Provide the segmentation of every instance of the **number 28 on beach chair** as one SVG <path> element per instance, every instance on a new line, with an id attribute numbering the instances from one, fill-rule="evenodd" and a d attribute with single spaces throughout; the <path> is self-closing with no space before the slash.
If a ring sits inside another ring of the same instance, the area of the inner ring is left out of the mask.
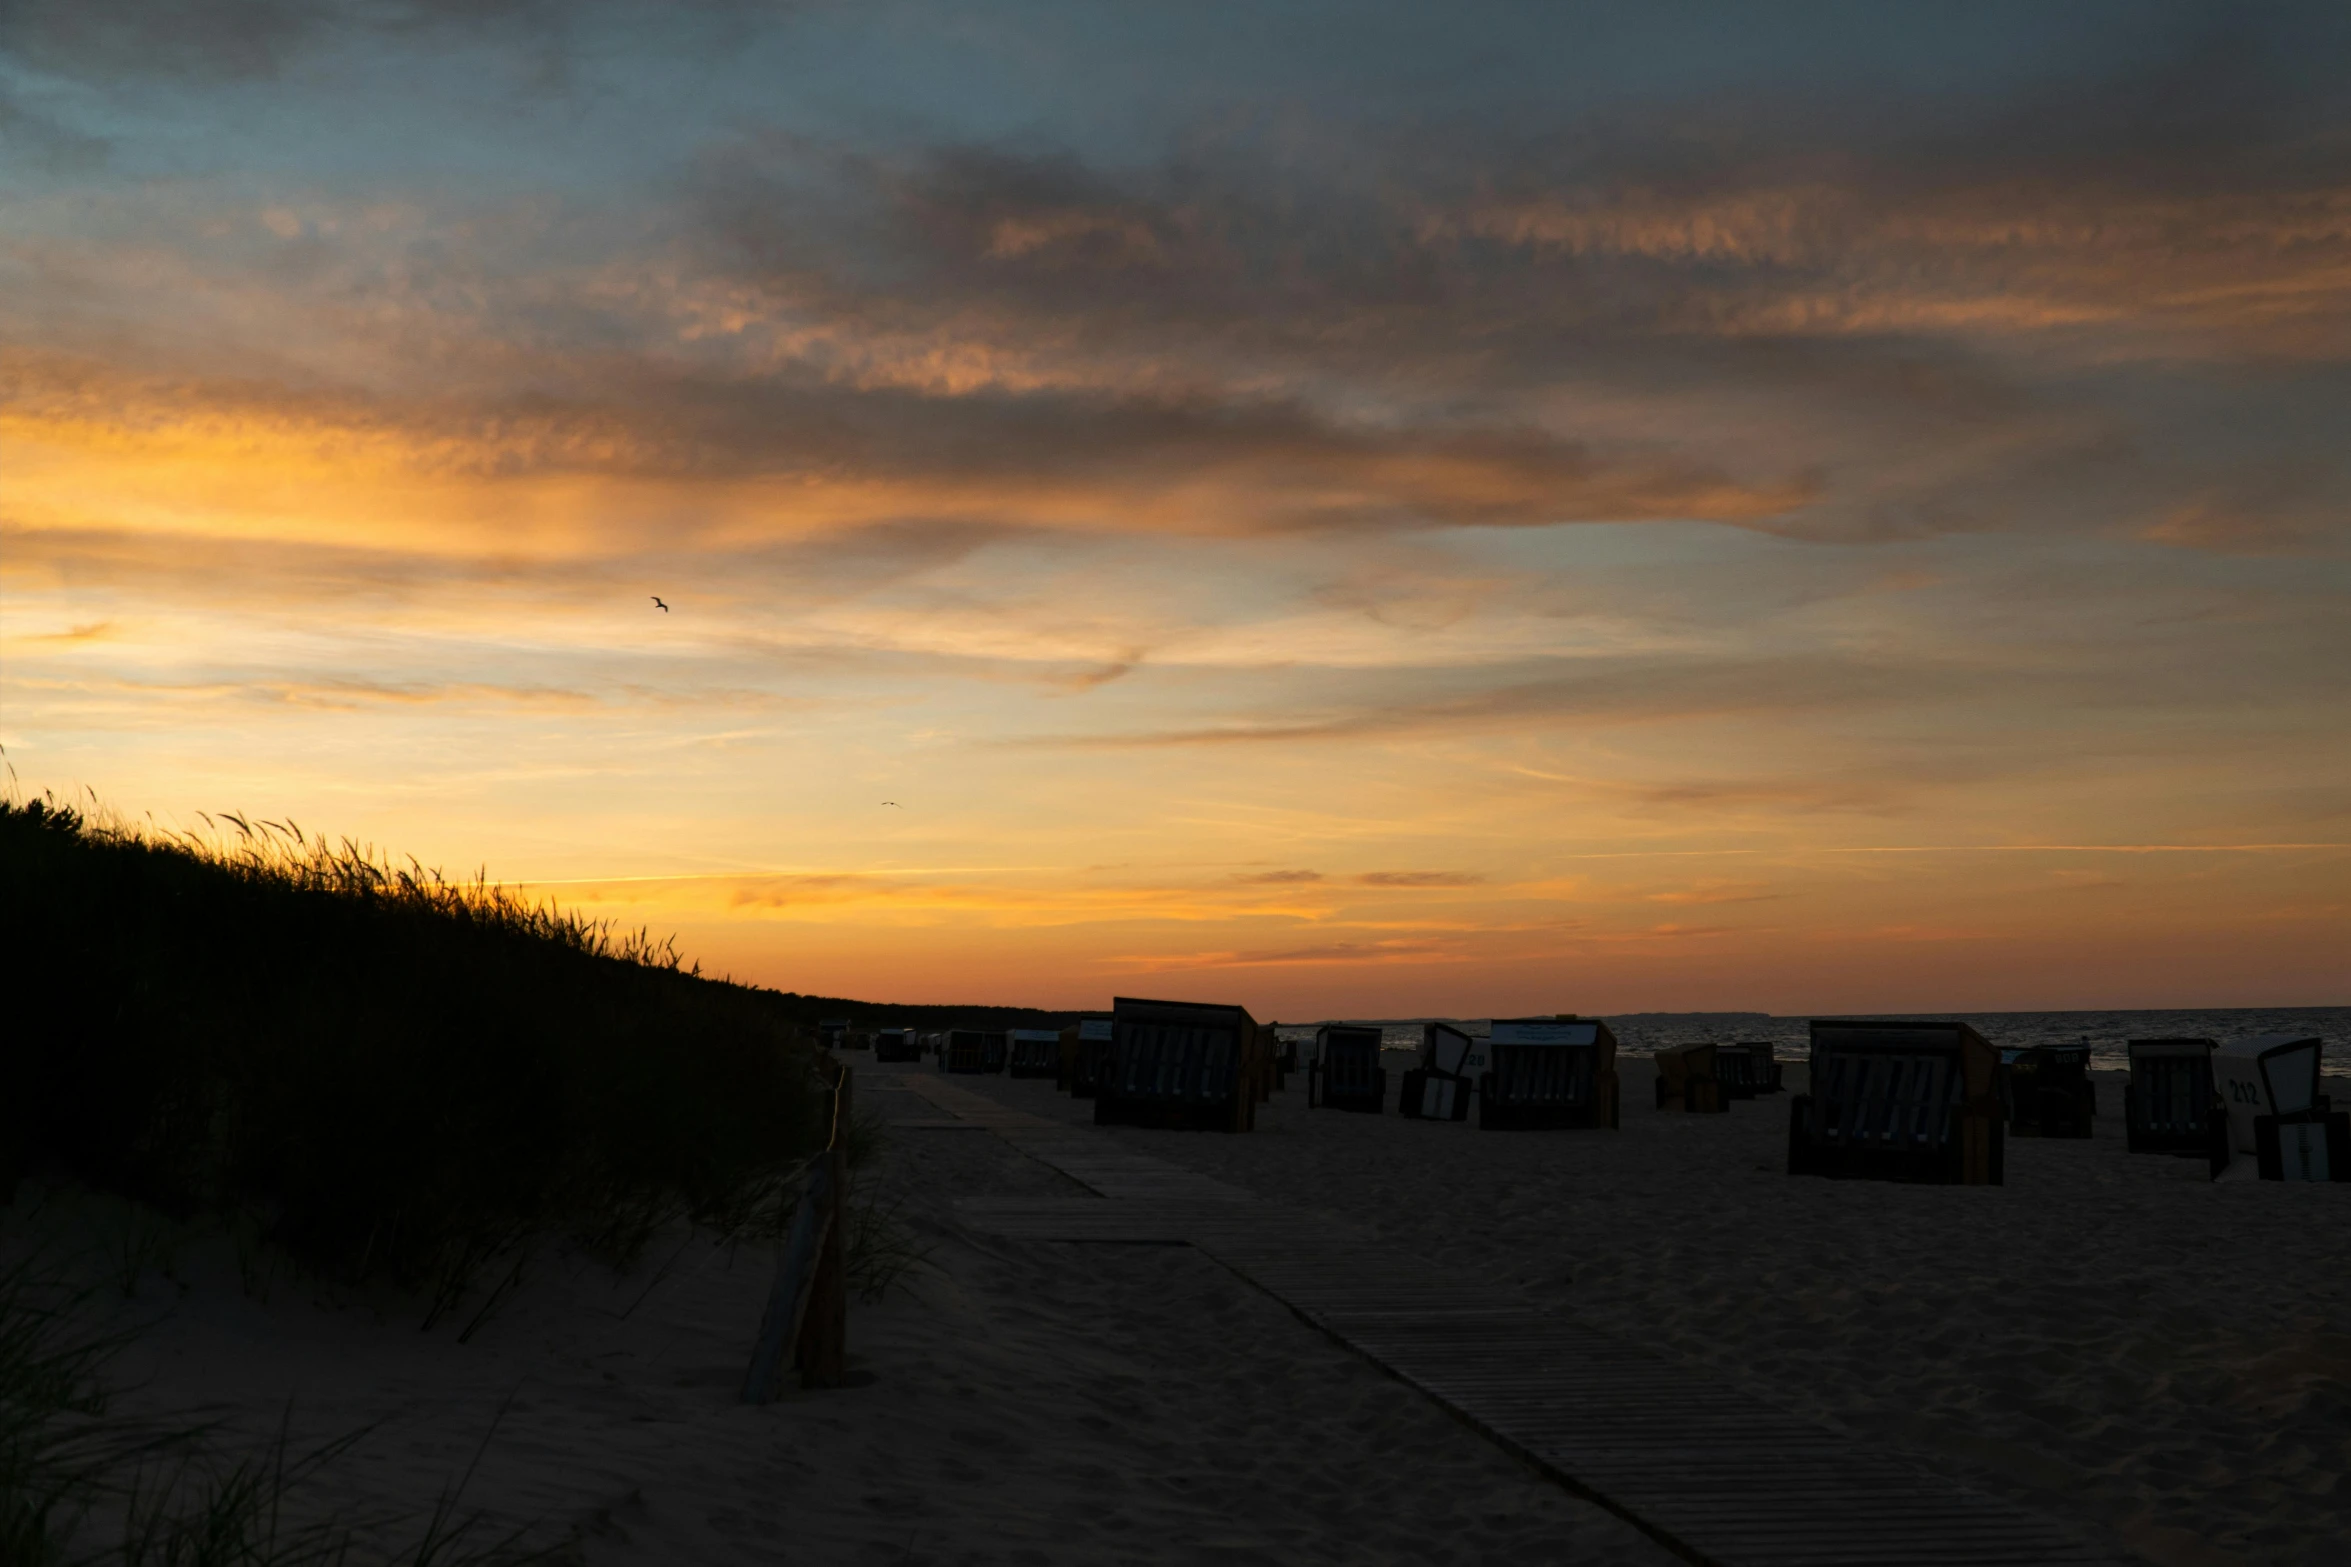
<path id="1" fill-rule="evenodd" d="M 1384 1033 L 1379 1027 L 1327 1024 L 1316 1029 L 1314 1060 L 1309 1066 L 1308 1107 L 1381 1113 L 1386 1091 L 1386 1073 L 1380 1061 Z"/>
<path id="2" fill-rule="evenodd" d="M 1618 1079 L 1615 1065 L 1616 1039 L 1605 1023 L 1562 1018 L 1494 1019 L 1487 1043 L 1487 1067 L 1479 1088 L 1480 1129 L 1616 1128 L 1619 1123 Z"/>
<path id="3" fill-rule="evenodd" d="M 1112 1036 L 1095 1098 L 1096 1123 L 1241 1131 L 1253 1130 L 1263 1046 L 1261 1031 L 1244 1007 L 1118 998 L 1113 1001 Z"/>
<path id="4" fill-rule="evenodd" d="M 2323 1045 L 2316 1037 L 2280 1034 L 2223 1043 L 2212 1053 L 2214 1081 L 2228 1122 L 2228 1149 L 2233 1158 L 2251 1155 L 2260 1179 L 2277 1181 L 2351 1181 L 2351 1113 L 2333 1110 L 2329 1098 L 2319 1092 Z"/>
<path id="5" fill-rule="evenodd" d="M 1791 1099 L 1788 1173 L 1948 1184 L 2002 1184 L 2003 1131 L 1996 1051 L 1964 1022 L 1923 1022 L 1824 1020 L 1811 1023 L 1810 1092 Z"/>
<path id="6" fill-rule="evenodd" d="M 1476 1041 L 1462 1031 L 1444 1023 L 1424 1023 L 1421 1063 L 1403 1074 L 1398 1113 L 1411 1118 L 1462 1121 L 1467 1117 L 1473 1084 L 1469 1065 L 1476 1052 Z"/>
<path id="7" fill-rule="evenodd" d="M 1728 1111 L 1729 1105 L 1717 1072 L 1723 1054 L 1714 1043 L 1688 1045 L 1655 1053 L 1657 1075 L 1655 1087 L 1656 1108 L 1662 1111 L 1709 1113 Z"/>

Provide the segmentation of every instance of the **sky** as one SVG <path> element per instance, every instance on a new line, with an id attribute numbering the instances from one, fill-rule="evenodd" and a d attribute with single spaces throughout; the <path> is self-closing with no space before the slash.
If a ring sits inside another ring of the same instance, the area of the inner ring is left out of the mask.
<path id="1" fill-rule="evenodd" d="M 1092 1008 L 1117 993 L 1242 1002 L 1260 1017 L 2344 1004 L 2351 970 L 2351 11 L 2334 4 L 990 4 L 487 0 L 15 0 L 0 9 L 0 740 L 20 791 L 83 795 L 175 828 L 233 809 L 515 884 L 678 943 L 708 971 L 811 994 Z"/>

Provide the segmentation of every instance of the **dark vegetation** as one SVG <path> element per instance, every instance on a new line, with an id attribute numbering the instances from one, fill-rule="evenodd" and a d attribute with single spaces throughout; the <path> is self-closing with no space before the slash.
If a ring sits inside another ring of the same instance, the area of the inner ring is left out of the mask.
<path id="1" fill-rule="evenodd" d="M 424 1288 L 444 1307 L 547 1237 L 567 1238 L 625 1266 L 659 1229 L 686 1220 L 735 1236 L 779 1223 L 799 1163 L 823 1142 L 829 1100 L 795 1026 L 804 1004 L 683 969 L 672 947 L 410 864 L 402 868 L 348 841 L 333 847 L 288 824 L 229 819 L 212 840 L 128 827 L 41 799 L 0 802 L 0 893 L 8 908 L 8 1023 L 0 1042 L 0 1198 L 28 1171 L 55 1173 L 185 1218 L 213 1216 L 326 1278 Z"/>

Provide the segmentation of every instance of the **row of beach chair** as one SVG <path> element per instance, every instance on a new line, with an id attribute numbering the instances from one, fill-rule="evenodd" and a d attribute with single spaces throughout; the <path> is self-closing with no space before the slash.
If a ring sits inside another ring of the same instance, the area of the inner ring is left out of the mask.
<path id="1" fill-rule="evenodd" d="M 2088 1044 L 1998 1050 L 1962 1021 L 1821 1019 L 1810 1024 L 1809 1088 L 1790 1100 L 1789 1173 L 1959 1184 L 2001 1184 L 2008 1136 L 2089 1137 L 2097 1111 Z M 1111 1012 L 1053 1030 L 880 1030 L 869 1037 L 878 1060 L 911 1060 L 935 1052 L 941 1071 L 1053 1077 L 1061 1090 L 1093 1100 L 1097 1123 L 1251 1130 L 1255 1109 L 1298 1063 L 1296 1051 L 1241 1007 L 1118 997 Z M 2216 1177 L 2234 1168 L 2274 1180 L 2351 1180 L 2351 1112 L 2335 1110 L 2320 1089 L 2323 1046 L 2317 1038 L 2279 1034 L 2222 1045 L 2206 1038 L 2131 1041 L 2124 1110 L 2129 1150 L 2205 1157 Z M 1621 1124 L 1615 1037 L 1604 1021 L 1567 1016 L 1497 1019 L 1482 1040 L 1446 1023 L 1426 1023 L 1417 1062 L 1402 1074 L 1396 1105 L 1407 1118 L 1477 1122 L 1484 1129 L 1613 1128 Z M 1770 1042 L 1689 1045 L 1656 1054 L 1658 1109 L 1703 1114 L 1783 1089 L 1782 1066 Z M 1380 1113 L 1389 1097 L 1381 1028 L 1330 1023 L 1317 1029 L 1307 1067 L 1309 1108 Z M 826 1024 L 827 1035 L 848 1043 L 847 1024 Z"/>

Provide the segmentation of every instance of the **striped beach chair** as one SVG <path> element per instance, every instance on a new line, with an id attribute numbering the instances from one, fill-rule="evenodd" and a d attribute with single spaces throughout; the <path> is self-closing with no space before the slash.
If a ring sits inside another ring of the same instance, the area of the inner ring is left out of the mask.
<path id="1" fill-rule="evenodd" d="M 1748 1099 L 1783 1091 L 1781 1068 L 1772 1042 L 1742 1042 L 1717 1048 L 1716 1076 L 1724 1096 L 1733 1099 Z"/>
<path id="2" fill-rule="evenodd" d="M 1112 1019 L 1112 1036 L 1095 1098 L 1095 1123 L 1242 1131 L 1253 1130 L 1257 1082 L 1266 1052 L 1263 1034 L 1246 1009 L 1236 1006 L 1115 998 Z"/>
<path id="3" fill-rule="evenodd" d="M 1386 1073 L 1380 1063 L 1384 1032 L 1375 1026 L 1325 1024 L 1316 1030 L 1314 1060 L 1309 1066 L 1308 1107 L 1380 1113 L 1385 1105 Z"/>
<path id="4" fill-rule="evenodd" d="M 1965 1022 L 1821 1020 L 1811 1023 L 1810 1092 L 1791 1099 L 1788 1173 L 1948 1184 L 2002 1184 L 2004 1149 L 1997 1052 Z"/>
<path id="5" fill-rule="evenodd" d="M 1487 1066 L 1479 1085 L 1479 1124 L 1482 1129 L 1526 1130 L 1618 1127 L 1620 1115 L 1614 1035 L 1604 1022 L 1563 1018 L 1494 1019 L 1486 1047 Z"/>
<path id="6" fill-rule="evenodd" d="M 2129 1151 L 2214 1158 L 2216 1170 L 2228 1162 L 2225 1116 L 2218 1109 L 2212 1065 L 2215 1042 L 2207 1038 L 2168 1038 L 2128 1041 L 2126 1047 L 2130 1076 L 2125 1091 L 2126 1144 Z"/>
<path id="7" fill-rule="evenodd" d="M 1056 1077 L 1060 1071 L 1061 1035 L 1059 1030 L 1015 1029 L 1007 1032 L 1006 1074 L 1018 1078 Z"/>

